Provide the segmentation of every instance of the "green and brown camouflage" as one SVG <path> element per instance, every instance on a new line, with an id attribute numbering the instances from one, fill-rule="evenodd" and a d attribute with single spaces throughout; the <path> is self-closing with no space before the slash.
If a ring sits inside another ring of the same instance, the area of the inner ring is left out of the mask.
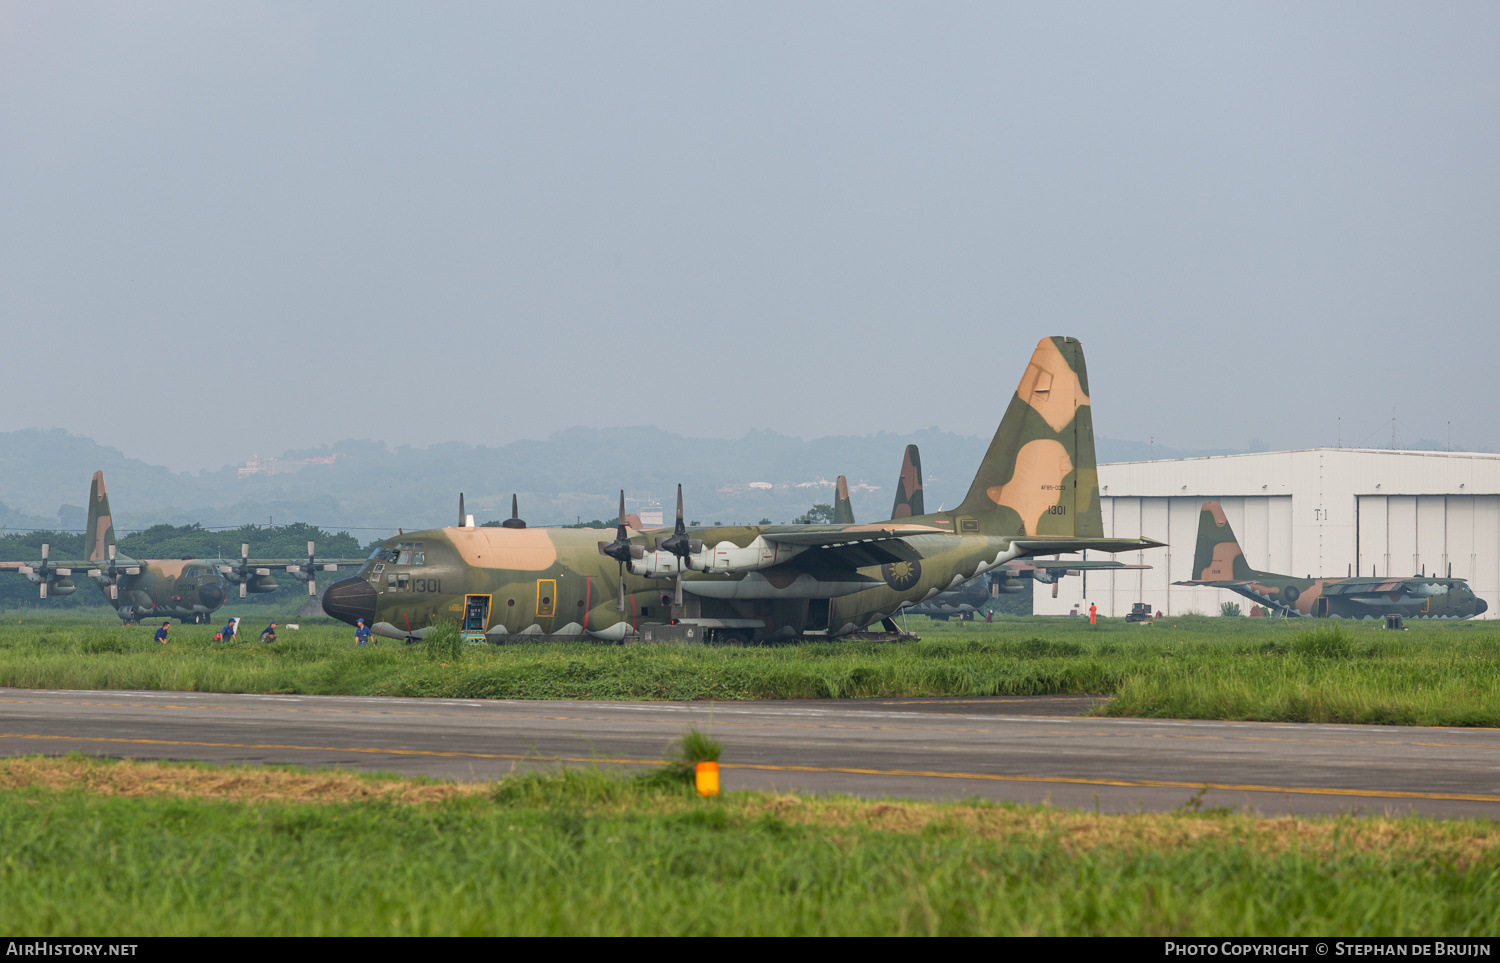
<path id="1" fill-rule="evenodd" d="M 40 598 L 69 595 L 77 589 L 76 576 L 93 580 L 124 622 L 133 623 L 148 619 L 176 619 L 191 623 L 204 623 L 228 600 L 228 585 L 238 583 L 242 599 L 247 592 L 259 594 L 277 591 L 281 587 L 271 571 L 282 570 L 309 584 L 309 594 L 315 593 L 315 571 L 335 571 L 339 565 L 362 565 L 365 559 L 314 559 L 311 541 L 308 559 L 250 559 L 247 545 L 242 546 L 242 557 L 234 562 L 188 558 L 167 560 L 139 560 L 119 555 L 103 472 L 95 471 L 90 488 L 84 543 L 85 558 L 77 560 L 55 560 L 48 558 L 48 546 L 43 545 L 43 558 L 37 561 L 0 563 L 0 570 L 14 570 L 39 587 Z"/>
<path id="2" fill-rule="evenodd" d="M 1075 339 L 1056 337 L 1040 341 L 960 508 L 871 524 L 691 527 L 675 545 L 685 556 L 663 549 L 674 529 L 621 529 L 607 546 L 590 530 L 457 527 L 407 534 L 382 542 L 355 577 L 329 587 L 322 603 L 327 614 L 351 623 L 363 617 L 383 636 L 407 640 L 442 620 L 458 620 L 469 637 L 500 640 L 509 636 L 581 636 L 619 640 L 638 634 L 646 624 L 678 621 L 695 624 L 715 635 L 759 639 L 848 634 L 888 621 L 902 606 L 929 598 L 1016 558 L 1083 551 L 1122 552 L 1162 546 L 1151 538 L 1104 538 L 1083 349 Z M 682 578 L 683 604 L 675 604 L 674 581 Z"/>
<path id="3" fill-rule="evenodd" d="M 918 446 L 910 443 L 906 448 L 897 481 L 890 519 L 897 520 L 925 514 L 923 498 L 923 479 Z"/>
<path id="4" fill-rule="evenodd" d="M 838 475 L 836 483 L 836 494 L 832 522 L 836 524 L 853 524 L 855 520 L 847 480 L 844 475 Z"/>
<path id="5" fill-rule="evenodd" d="M 1381 619 L 1391 614 L 1407 619 L 1467 619 L 1487 611 L 1487 603 L 1475 596 L 1464 579 L 1419 574 L 1408 578 L 1369 576 L 1301 578 L 1256 570 L 1249 565 L 1220 504 L 1212 500 L 1202 503 L 1192 579 L 1173 584 L 1227 589 L 1287 616 L 1322 617 L 1341 619 Z"/>
<path id="6" fill-rule="evenodd" d="M 906 613 L 945 621 L 951 618 L 970 618 L 990 600 L 1003 594 L 1018 594 L 1026 590 L 1025 582 L 1030 578 L 1051 586 L 1055 598 L 1060 580 L 1068 574 L 1076 575 L 1086 570 L 1149 569 L 1148 565 L 1129 565 L 1113 560 L 1059 560 L 1045 561 L 1016 559 L 918 603 L 904 607 Z M 918 446 L 913 444 L 906 447 L 897 484 L 896 509 L 902 509 L 909 505 L 921 506 L 923 482 Z"/>

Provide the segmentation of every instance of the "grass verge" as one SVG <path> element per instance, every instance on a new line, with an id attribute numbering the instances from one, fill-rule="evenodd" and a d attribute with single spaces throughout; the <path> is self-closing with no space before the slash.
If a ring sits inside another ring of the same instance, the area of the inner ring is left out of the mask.
<path id="1" fill-rule="evenodd" d="M 179 690 L 524 699 L 694 700 L 1018 695 L 1102 693 L 1115 696 L 1102 711 L 1114 715 L 1500 727 L 1500 624 L 1482 622 L 1415 626 L 1403 633 L 1309 622 L 1187 617 L 1140 626 L 1108 621 L 1093 629 L 1077 620 L 1013 619 L 990 623 L 912 623 L 924 639 L 910 643 L 839 641 L 773 646 L 613 645 L 559 642 L 464 646 L 453 632 L 413 647 L 388 642 L 356 649 L 346 626 L 310 620 L 275 644 L 212 644 L 210 627 L 177 626 L 169 646 L 153 645 L 149 628 L 121 627 L 98 616 L 33 616 L 0 627 L 0 685 L 26 688 Z"/>
<path id="2" fill-rule="evenodd" d="M 1241 813 L 1106 815 L 974 802 L 944 804 L 742 793 L 701 801 L 689 788 L 596 769 L 517 773 L 492 785 L 464 787 L 337 773 L 110 762 L 69 757 L 0 761 L 0 902 L 12 931 L 46 935 L 543 934 L 644 935 L 814 934 L 1381 935 L 1483 935 L 1500 925 L 1500 829 L 1492 822 L 1404 818 L 1266 819 Z"/>

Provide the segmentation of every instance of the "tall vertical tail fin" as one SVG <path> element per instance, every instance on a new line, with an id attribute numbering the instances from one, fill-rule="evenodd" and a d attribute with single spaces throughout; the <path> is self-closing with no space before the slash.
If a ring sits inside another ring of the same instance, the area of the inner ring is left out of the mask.
<path id="1" fill-rule="evenodd" d="M 1251 579 L 1256 573 L 1249 566 L 1220 504 L 1214 500 L 1202 503 L 1192 574 L 1193 581 L 1235 581 Z"/>
<path id="2" fill-rule="evenodd" d="M 84 546 L 89 561 L 106 561 L 108 557 L 108 546 L 115 544 L 115 537 L 103 473 L 99 470 L 95 472 L 92 481 L 88 501 L 88 514 Z"/>
<path id="3" fill-rule="evenodd" d="M 923 495 L 923 481 L 918 446 L 911 444 L 906 447 L 900 472 L 896 486 L 895 498 L 890 518 L 894 520 L 925 514 Z"/>
<path id="4" fill-rule="evenodd" d="M 1103 530 L 1087 373 L 1081 344 L 1072 337 L 1048 337 L 1038 343 L 964 501 L 955 514 L 973 516 L 963 522 L 965 529 L 992 535 L 1103 538 Z"/>
<path id="5" fill-rule="evenodd" d="M 838 524 L 853 524 L 855 520 L 852 508 L 847 480 L 844 475 L 839 475 L 836 484 L 836 493 L 833 523 Z"/>

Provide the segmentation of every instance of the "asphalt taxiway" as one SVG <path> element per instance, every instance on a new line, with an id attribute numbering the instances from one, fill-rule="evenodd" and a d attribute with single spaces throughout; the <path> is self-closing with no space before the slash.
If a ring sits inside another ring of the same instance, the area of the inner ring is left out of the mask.
<path id="1" fill-rule="evenodd" d="M 723 745 L 722 780 L 726 789 L 774 789 L 933 799 L 980 797 L 1110 811 L 1167 810 L 1187 805 L 1245 807 L 1267 814 L 1351 812 L 1500 817 L 1500 730 L 1125 719 L 1079 716 L 1097 701 L 1088 697 L 1025 697 L 702 703 L 459 700 L 119 691 L 51 691 L 0 689 L 0 755 L 79 752 L 106 756 L 369 769 L 462 780 L 496 778 L 518 767 L 549 765 L 652 765 L 665 758 L 670 743 L 690 726 L 708 727 Z"/>

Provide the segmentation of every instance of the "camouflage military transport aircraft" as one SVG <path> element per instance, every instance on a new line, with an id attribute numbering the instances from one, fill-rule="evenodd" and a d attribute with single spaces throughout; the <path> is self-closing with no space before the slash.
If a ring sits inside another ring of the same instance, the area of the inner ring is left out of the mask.
<path id="1" fill-rule="evenodd" d="M 247 545 L 242 545 L 242 556 L 234 565 L 221 559 L 136 560 L 118 554 L 103 472 L 95 471 L 90 490 L 85 545 L 89 557 L 83 560 L 51 560 L 45 543 L 40 561 L 0 563 L 0 571 L 16 571 L 38 586 L 41 598 L 70 595 L 77 587 L 72 576 L 84 575 L 96 583 L 124 622 L 131 623 L 147 619 L 175 618 L 188 623 L 204 623 L 228 599 L 227 584 L 238 583 L 240 599 L 251 593 L 271 593 L 280 587 L 271 570 L 280 569 L 307 583 L 310 596 L 316 594 L 315 572 L 337 570 L 339 565 L 360 565 L 365 559 L 314 559 L 314 542 L 309 542 L 307 559 L 249 559 Z"/>
<path id="2" fill-rule="evenodd" d="M 927 599 L 1013 559 L 1089 549 L 1114 553 L 1162 546 L 1146 538 L 1106 538 L 1103 534 L 1087 378 L 1082 348 L 1075 339 L 1058 337 L 1039 342 L 964 501 L 955 509 L 873 524 L 685 527 L 680 507 L 675 528 L 640 531 L 619 524 L 614 542 L 600 543 L 588 530 L 457 527 L 405 534 L 382 543 L 357 575 L 327 588 L 322 603 L 327 614 L 350 623 L 364 617 L 385 638 L 419 638 L 437 620 L 458 619 L 467 637 L 497 641 L 511 635 L 580 636 L 617 641 L 639 633 L 645 624 L 679 622 L 699 627 L 701 635 L 749 639 L 844 635 L 880 623 L 894 630 L 890 617 L 904 605 Z"/>
<path id="3" fill-rule="evenodd" d="M 1421 575 L 1408 578 L 1351 577 L 1301 578 L 1258 571 L 1250 568 L 1220 504 L 1211 500 L 1202 504 L 1193 569 L 1196 579 L 1173 584 L 1225 588 L 1285 615 L 1355 619 L 1377 619 L 1396 614 L 1404 619 L 1467 619 L 1487 611 L 1487 602 L 1476 597 L 1464 579 Z"/>

